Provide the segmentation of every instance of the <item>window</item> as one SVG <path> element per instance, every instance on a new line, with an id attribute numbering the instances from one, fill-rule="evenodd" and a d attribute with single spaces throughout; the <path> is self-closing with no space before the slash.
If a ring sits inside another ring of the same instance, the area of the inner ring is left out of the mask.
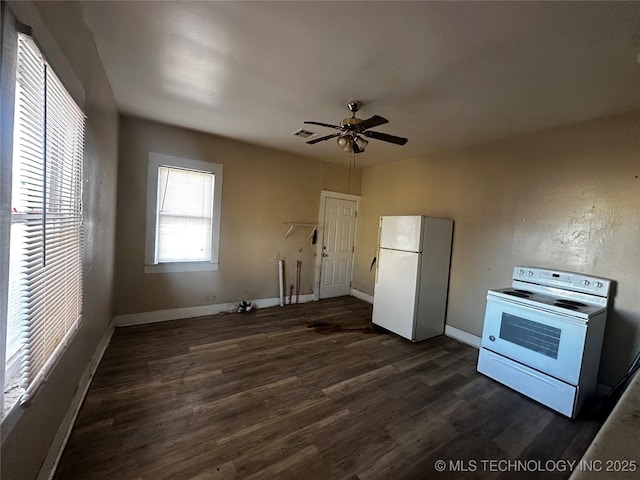
<path id="1" fill-rule="evenodd" d="M 28 402 L 47 375 L 79 326 L 82 310 L 83 279 L 82 270 L 83 242 L 82 201 L 82 174 L 85 120 L 84 115 L 45 60 L 31 37 L 19 33 L 17 50 L 12 173 L 8 295 L 6 324 L 7 332 L 5 359 L 5 407 L 10 407 L 19 397 L 22 404 Z"/>
<path id="2" fill-rule="evenodd" d="M 218 263 L 222 174 L 222 165 L 153 153 L 149 153 L 148 174 L 146 248 L 145 273 L 216 270 Z"/>

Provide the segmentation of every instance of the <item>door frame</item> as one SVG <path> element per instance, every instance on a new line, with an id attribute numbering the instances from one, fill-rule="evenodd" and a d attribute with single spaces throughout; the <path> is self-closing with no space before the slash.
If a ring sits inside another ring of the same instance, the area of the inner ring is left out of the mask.
<path id="1" fill-rule="evenodd" d="M 333 198 L 343 200 L 350 200 L 356 202 L 356 212 L 359 211 L 361 196 L 325 190 L 321 190 L 317 229 L 317 235 L 318 241 L 316 245 L 316 253 L 314 273 L 313 292 L 313 298 L 315 302 L 319 300 L 322 259 L 322 246 L 324 242 L 325 203 L 327 198 Z M 356 219 L 354 237 L 354 250 L 352 253 L 352 263 L 350 283 L 352 283 L 354 268 L 355 248 L 357 237 L 358 214 L 357 212 Z"/>

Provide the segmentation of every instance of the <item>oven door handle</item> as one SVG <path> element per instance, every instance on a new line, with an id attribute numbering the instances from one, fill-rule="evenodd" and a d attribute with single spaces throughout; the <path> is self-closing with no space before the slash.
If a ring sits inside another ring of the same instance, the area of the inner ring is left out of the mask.
<path id="1" fill-rule="evenodd" d="M 574 317 L 563 313 L 542 308 L 529 304 L 522 303 L 515 301 L 507 301 L 503 299 L 489 295 L 487 297 L 487 303 L 491 303 L 513 308 L 522 308 L 534 311 L 534 312 L 552 316 L 558 321 L 564 322 L 571 325 L 582 326 L 582 327 L 587 326 L 588 320 Z"/>

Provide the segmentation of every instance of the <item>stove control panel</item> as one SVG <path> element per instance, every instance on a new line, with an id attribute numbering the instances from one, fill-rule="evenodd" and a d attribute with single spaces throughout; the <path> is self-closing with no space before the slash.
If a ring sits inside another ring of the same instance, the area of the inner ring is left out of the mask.
<path id="1" fill-rule="evenodd" d="M 611 281 L 608 279 L 569 272 L 557 270 L 541 269 L 543 268 L 516 266 L 513 272 L 513 279 L 551 287 L 556 287 L 574 291 L 593 294 L 604 297 L 609 296 Z"/>

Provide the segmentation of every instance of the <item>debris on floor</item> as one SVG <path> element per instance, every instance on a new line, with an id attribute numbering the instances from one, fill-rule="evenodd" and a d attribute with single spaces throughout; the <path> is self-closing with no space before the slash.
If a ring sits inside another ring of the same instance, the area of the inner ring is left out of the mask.
<path id="1" fill-rule="evenodd" d="M 252 303 L 249 301 L 242 300 L 239 304 L 237 309 L 237 313 L 243 313 L 250 312 L 253 308 Z"/>

